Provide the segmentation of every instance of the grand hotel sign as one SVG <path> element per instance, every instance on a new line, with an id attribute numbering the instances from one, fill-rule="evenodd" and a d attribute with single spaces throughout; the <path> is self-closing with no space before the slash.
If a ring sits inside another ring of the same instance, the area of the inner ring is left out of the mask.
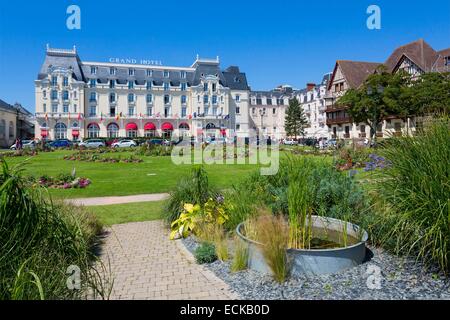
<path id="1" fill-rule="evenodd" d="M 162 66 L 162 61 L 160 60 L 135 59 L 133 58 L 109 58 L 109 62 L 111 63 L 122 64 L 138 64 L 143 65 L 158 66 Z"/>

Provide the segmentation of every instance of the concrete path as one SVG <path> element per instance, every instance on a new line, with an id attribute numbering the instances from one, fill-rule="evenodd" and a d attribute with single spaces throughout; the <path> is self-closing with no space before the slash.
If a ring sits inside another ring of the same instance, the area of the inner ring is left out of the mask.
<path id="1" fill-rule="evenodd" d="M 68 199 L 64 200 L 67 202 L 75 205 L 92 206 L 110 205 L 119 204 L 133 203 L 140 202 L 151 202 L 164 200 L 169 197 L 169 193 L 161 193 L 159 194 L 147 194 L 127 196 L 120 196 L 102 197 L 90 198 Z"/>
<path id="2" fill-rule="evenodd" d="M 176 299 L 184 300 L 203 299 L 217 300 L 226 299 L 238 299 L 237 295 L 230 291 L 228 285 L 218 278 L 210 271 L 194 262 L 193 257 L 186 249 L 181 242 L 169 240 L 169 232 L 162 221 L 152 221 L 114 225 L 109 229 L 102 246 L 100 256 L 105 265 L 110 265 L 114 282 L 111 299 L 153 299 L 157 300 Z"/>

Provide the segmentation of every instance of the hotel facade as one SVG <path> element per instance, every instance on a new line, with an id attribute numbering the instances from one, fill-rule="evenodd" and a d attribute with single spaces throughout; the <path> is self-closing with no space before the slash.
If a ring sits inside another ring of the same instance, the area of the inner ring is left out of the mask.
<path id="1" fill-rule="evenodd" d="M 129 63 L 125 61 L 115 61 L 107 63 L 81 61 L 76 50 L 52 49 L 47 46 L 46 56 L 35 84 L 36 110 L 35 138 L 48 139 L 78 139 L 107 137 L 111 138 L 128 137 L 128 138 L 162 136 L 167 138 L 172 136 L 213 137 L 224 136 L 231 137 L 248 135 L 249 125 L 249 99 L 250 91 L 245 74 L 240 71 L 238 67 L 232 66 L 224 70 L 220 69 L 219 59 L 202 59 L 198 57 L 190 67 L 174 67 Z"/>

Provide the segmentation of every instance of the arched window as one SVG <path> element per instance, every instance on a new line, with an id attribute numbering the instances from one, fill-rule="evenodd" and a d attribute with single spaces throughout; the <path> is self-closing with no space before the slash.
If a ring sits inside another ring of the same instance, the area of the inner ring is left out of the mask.
<path id="1" fill-rule="evenodd" d="M 119 126 L 115 123 L 110 123 L 107 127 L 107 134 L 109 138 L 117 138 L 119 135 Z"/>
<path id="2" fill-rule="evenodd" d="M 99 133 L 100 129 L 98 125 L 99 124 L 94 123 L 90 123 L 87 128 L 88 134 L 88 138 L 97 138 L 99 137 Z"/>
<path id="3" fill-rule="evenodd" d="M 67 126 L 63 123 L 57 123 L 55 126 L 55 139 L 66 139 L 67 137 Z"/>
<path id="4" fill-rule="evenodd" d="M 133 138 L 137 137 L 138 133 L 138 128 L 136 124 L 134 123 L 127 123 L 125 130 L 126 128 L 127 137 L 129 138 Z"/>
<path id="5" fill-rule="evenodd" d="M 187 123 L 181 123 L 179 126 L 179 132 L 180 136 L 188 136 L 189 134 L 190 127 L 189 126 Z"/>
<path id="6" fill-rule="evenodd" d="M 0 138 L 4 138 L 6 133 L 5 130 L 6 132 L 6 124 L 4 119 L 3 119 L 1 120 L 0 121 Z"/>
<path id="7" fill-rule="evenodd" d="M 147 137 L 152 137 L 156 136 L 156 127 L 153 123 L 149 122 L 150 123 L 145 124 L 144 129 L 144 136 Z"/>

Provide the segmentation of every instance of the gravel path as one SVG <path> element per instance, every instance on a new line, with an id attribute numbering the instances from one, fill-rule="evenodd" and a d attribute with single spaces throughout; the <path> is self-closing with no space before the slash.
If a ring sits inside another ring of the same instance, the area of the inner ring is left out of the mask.
<path id="1" fill-rule="evenodd" d="M 164 200 L 168 198 L 170 194 L 164 193 L 158 194 L 147 194 L 126 196 L 104 197 L 85 198 L 73 199 L 68 199 L 64 201 L 75 205 L 92 206 L 110 205 L 119 204 L 133 203 L 142 202 L 152 202 Z"/>
<path id="2" fill-rule="evenodd" d="M 229 285 L 231 289 L 245 299 L 265 300 L 270 299 L 331 299 L 335 300 L 376 299 L 443 299 L 450 300 L 450 280 L 432 270 L 427 271 L 419 264 L 409 259 L 400 258 L 377 248 L 369 248 L 373 254 L 371 260 L 357 267 L 336 274 L 316 276 L 305 276 L 294 279 L 290 279 L 283 285 L 274 282 L 270 276 L 265 276 L 250 270 L 243 271 L 236 273 L 230 273 L 230 262 L 222 262 L 218 261 L 204 265 L 210 270 Z M 191 237 L 183 240 L 183 243 L 189 251 L 193 252 L 199 244 Z M 376 278 L 377 270 L 381 276 Z"/>

